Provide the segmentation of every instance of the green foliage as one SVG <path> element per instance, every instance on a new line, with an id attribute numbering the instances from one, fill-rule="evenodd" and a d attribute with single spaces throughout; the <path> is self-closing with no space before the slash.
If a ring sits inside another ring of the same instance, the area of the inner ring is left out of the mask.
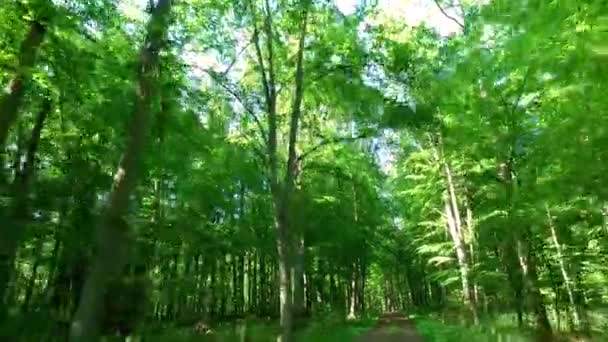
<path id="1" fill-rule="evenodd" d="M 280 1 L 177 1 L 167 38 L 162 40 L 160 72 L 150 91 L 151 130 L 145 139 L 138 182 L 127 204 L 129 259 L 118 280 L 106 296 L 124 312 L 134 312 L 131 323 L 162 327 L 157 339 L 194 340 L 193 327 L 202 321 L 226 339 L 238 339 L 242 326 L 233 322 L 253 315 L 273 322 L 252 321 L 245 330 L 260 341 L 274 338 L 279 330 L 273 320 L 280 316 L 279 262 L 293 263 L 294 292 L 303 283 L 304 296 L 296 306 L 296 321 L 310 319 L 310 326 L 297 336 L 303 340 L 349 341 L 370 327 L 370 321 L 343 323 L 344 316 L 419 308 L 448 312 L 456 306 L 460 315 L 481 317 L 480 327 L 466 328 L 419 318 L 418 329 L 430 341 L 492 341 L 502 337 L 519 341 L 486 317 L 521 314 L 522 326 L 543 324 L 543 313 L 555 331 L 571 330 L 598 333 L 607 330 L 604 306 L 608 300 L 608 119 L 606 38 L 608 11 L 603 1 L 494 0 L 483 4 L 464 1 L 460 9 L 446 9 L 464 23 L 464 30 L 444 38 L 425 24 L 413 27 L 374 6 L 362 6 L 352 15 L 343 15 L 334 2 L 310 1 L 303 57 L 302 108 L 295 108 L 296 70 L 303 4 Z M 31 335 L 35 340 L 58 329 L 65 333 L 97 251 L 95 230 L 108 202 L 118 164 L 133 134 L 130 118 L 141 92 L 136 83 L 141 76 L 139 47 L 145 45 L 150 5 L 140 1 L 35 1 L 9 1 L 0 8 L 0 81 L 3 99 L 11 99 L 11 84 L 25 76 L 22 100 L 0 108 L 0 116 L 16 107 L 19 114 L 0 153 L 0 279 L 4 279 L 0 317 L 11 336 L 27 321 L 46 322 Z M 48 29 L 31 70 L 21 70 L 28 34 L 35 23 Z M 150 289 L 135 293 L 129 280 L 138 273 Z M 297 135 L 290 137 L 292 114 L 300 112 Z M 35 129 L 47 102 L 52 105 L 37 134 Z M 295 171 L 288 163 L 290 146 L 295 153 Z M 271 129 L 276 137 L 276 152 L 271 149 Z M 289 253 L 278 253 L 278 241 Z M 449 1 L 437 1 L 433 6 L 447 6 Z"/>
<path id="2" fill-rule="evenodd" d="M 504 326 L 499 320 L 487 322 L 482 322 L 479 327 L 468 328 L 461 325 L 456 325 L 446 324 L 440 321 L 426 318 L 420 318 L 416 320 L 416 326 L 417 330 L 424 339 L 429 342 L 454 342 L 458 341 L 485 342 L 505 341 L 512 342 L 526 342 L 534 340 L 518 331 L 516 326 Z"/>

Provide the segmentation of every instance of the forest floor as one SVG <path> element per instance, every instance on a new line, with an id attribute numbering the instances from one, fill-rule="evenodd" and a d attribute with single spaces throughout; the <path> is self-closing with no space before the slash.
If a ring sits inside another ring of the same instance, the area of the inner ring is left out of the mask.
<path id="1" fill-rule="evenodd" d="M 400 313 L 389 313 L 382 316 L 379 320 L 377 325 L 365 335 L 357 339 L 356 342 L 423 342 L 423 340 L 417 332 L 413 322 Z"/>

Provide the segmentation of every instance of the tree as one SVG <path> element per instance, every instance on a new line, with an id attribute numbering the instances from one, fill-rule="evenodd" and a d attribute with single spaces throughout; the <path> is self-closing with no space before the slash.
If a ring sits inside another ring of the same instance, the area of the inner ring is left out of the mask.
<path id="1" fill-rule="evenodd" d="M 129 228 L 124 216 L 128 208 L 130 194 L 136 183 L 139 163 L 143 152 L 150 119 L 154 106 L 154 100 L 158 83 L 160 60 L 160 51 L 166 32 L 171 11 L 171 0 L 161 0 L 153 8 L 147 31 L 147 37 L 141 49 L 136 92 L 135 108 L 130 127 L 126 148 L 115 174 L 112 188 L 105 211 L 102 215 L 97 238 L 97 252 L 82 290 L 82 294 L 73 321 L 70 334 L 70 341 L 90 341 L 98 338 L 100 327 L 100 319 L 103 312 L 103 299 L 108 281 L 120 271 L 126 260 L 130 243 Z"/>

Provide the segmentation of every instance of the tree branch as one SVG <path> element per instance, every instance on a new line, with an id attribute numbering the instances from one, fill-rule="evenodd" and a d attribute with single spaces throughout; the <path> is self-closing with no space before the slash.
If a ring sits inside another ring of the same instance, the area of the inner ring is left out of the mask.
<path id="1" fill-rule="evenodd" d="M 300 36 L 298 44 L 297 59 L 296 63 L 295 80 L 294 99 L 292 109 L 290 124 L 288 152 L 287 171 L 285 180 L 286 186 L 286 191 L 285 198 L 290 194 L 286 193 L 293 187 L 293 182 L 296 177 L 297 164 L 300 159 L 297 157 L 296 148 L 299 123 L 302 111 L 302 105 L 304 93 L 304 57 L 305 41 L 307 30 L 308 8 L 309 0 L 304 0 L 304 5 Z"/>
<path id="2" fill-rule="evenodd" d="M 271 10 L 269 0 L 265 0 L 265 6 L 266 14 L 264 22 L 264 28 L 266 36 L 266 44 L 268 56 L 268 81 L 269 93 L 274 103 L 276 97 L 276 91 L 274 63 L 273 40 L 272 18 L 271 14 Z"/>
<path id="3" fill-rule="evenodd" d="M 262 123 L 259 118 L 256 114 L 254 109 L 252 105 L 247 102 L 240 93 L 236 90 L 231 88 L 225 81 L 225 75 L 219 75 L 215 71 L 208 69 L 204 69 L 203 71 L 208 74 L 211 78 L 223 88 L 242 105 L 245 110 L 252 118 L 258 127 L 264 141 L 267 141 L 267 133 Z"/>
<path id="4" fill-rule="evenodd" d="M 438 8 L 445 17 L 449 19 L 455 23 L 460 27 L 463 29 L 465 29 L 465 27 L 463 23 L 462 23 L 457 19 L 446 12 L 443 8 L 439 2 L 439 0 L 434 0 L 434 2 Z"/>
<path id="5" fill-rule="evenodd" d="M 511 111 L 511 115 L 513 116 L 516 110 L 519 103 L 523 97 L 525 90 L 526 90 L 527 82 L 531 73 L 531 69 L 532 68 L 528 67 L 524 76 L 521 86 L 518 90 L 518 94 L 515 102 L 513 103 Z"/>
<path id="6" fill-rule="evenodd" d="M 344 142 L 349 142 L 367 138 L 371 137 L 373 132 L 365 132 L 356 136 L 344 137 L 337 137 L 326 139 L 322 141 L 308 150 L 303 153 L 298 157 L 298 161 L 301 161 L 308 156 L 326 146 Z"/>
<path id="7" fill-rule="evenodd" d="M 264 94 L 267 105 L 270 103 L 270 93 L 269 82 L 266 74 L 266 70 L 263 57 L 262 51 L 260 46 L 259 37 L 259 29 L 257 25 L 257 18 L 255 10 L 250 1 L 250 10 L 253 16 L 253 30 L 254 30 L 252 39 L 255 49 L 256 55 L 260 69 Z"/>
<path id="8" fill-rule="evenodd" d="M 233 60 L 222 74 L 224 75 L 222 76 L 226 76 L 231 69 L 236 63 L 245 50 L 248 48 L 251 43 L 252 42 L 249 42 L 243 47 L 235 57 L 235 59 Z"/>

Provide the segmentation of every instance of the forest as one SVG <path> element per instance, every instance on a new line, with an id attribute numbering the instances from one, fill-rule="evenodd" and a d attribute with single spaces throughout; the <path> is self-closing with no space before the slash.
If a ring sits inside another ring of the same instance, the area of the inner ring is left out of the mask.
<path id="1" fill-rule="evenodd" d="M 0 0 L 0 338 L 4 341 L 184 341 L 381 342 L 608 341 L 608 2 L 601 0 Z M 415 9 L 430 12 L 443 26 L 412 19 Z"/>

